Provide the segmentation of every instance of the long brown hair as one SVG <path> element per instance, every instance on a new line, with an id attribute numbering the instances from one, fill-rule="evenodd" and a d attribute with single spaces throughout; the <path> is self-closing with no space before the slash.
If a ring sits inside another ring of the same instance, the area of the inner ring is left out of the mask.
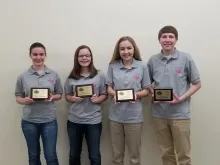
<path id="1" fill-rule="evenodd" d="M 110 63 L 112 63 L 117 60 L 120 60 L 121 59 L 119 51 L 119 47 L 120 43 L 124 41 L 128 41 L 133 45 L 134 49 L 134 59 L 141 61 L 142 61 L 140 54 L 140 51 L 136 44 L 136 43 L 133 38 L 132 38 L 129 36 L 124 36 L 120 38 L 117 42 L 115 46 L 113 55 L 111 60 Z"/>
<path id="2" fill-rule="evenodd" d="M 74 59 L 74 66 L 69 76 L 67 77 L 69 78 L 78 79 L 76 80 L 80 79 L 81 75 L 80 76 L 81 70 L 81 66 L 78 61 L 78 56 L 81 49 L 88 49 L 91 55 L 91 61 L 89 67 L 90 76 L 91 78 L 97 75 L 98 71 L 95 67 L 93 63 L 93 57 L 91 49 L 88 47 L 90 46 L 82 45 L 78 47 L 75 52 Z"/>

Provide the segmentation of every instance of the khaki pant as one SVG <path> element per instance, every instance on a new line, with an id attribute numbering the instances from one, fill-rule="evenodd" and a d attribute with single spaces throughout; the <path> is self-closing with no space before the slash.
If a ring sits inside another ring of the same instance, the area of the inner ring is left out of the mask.
<path id="1" fill-rule="evenodd" d="M 124 165 L 124 159 L 125 147 L 125 143 L 127 144 L 128 150 L 129 155 L 130 165 L 140 165 L 140 157 L 141 139 L 143 123 L 129 123 L 127 124 L 110 121 L 110 127 L 112 146 L 113 152 L 113 156 L 112 165 Z"/>
<path id="2" fill-rule="evenodd" d="M 177 161 L 180 165 L 191 165 L 190 150 L 191 150 L 190 137 L 190 120 L 177 120 L 153 118 L 154 125 L 156 132 L 159 145 L 160 149 L 162 152 L 162 157 L 163 165 L 177 165 Z"/>

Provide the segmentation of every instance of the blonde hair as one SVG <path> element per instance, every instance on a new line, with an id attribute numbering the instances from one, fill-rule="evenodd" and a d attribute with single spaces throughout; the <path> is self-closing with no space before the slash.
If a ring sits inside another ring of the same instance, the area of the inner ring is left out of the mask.
<path id="1" fill-rule="evenodd" d="M 124 41 L 128 41 L 133 45 L 134 49 L 134 55 L 133 57 L 137 60 L 142 61 L 140 54 L 140 51 L 136 44 L 136 43 L 133 38 L 132 38 L 129 36 L 124 36 L 120 38 L 117 42 L 115 46 L 114 51 L 112 58 L 110 62 L 111 63 L 116 62 L 114 61 L 119 60 L 121 59 L 119 51 L 119 47 L 120 43 Z"/>

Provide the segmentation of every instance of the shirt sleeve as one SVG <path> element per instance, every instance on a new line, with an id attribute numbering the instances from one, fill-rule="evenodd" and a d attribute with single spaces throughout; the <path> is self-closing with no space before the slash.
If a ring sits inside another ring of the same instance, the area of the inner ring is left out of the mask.
<path id="1" fill-rule="evenodd" d="M 151 86 L 151 82 L 149 74 L 147 65 L 144 65 L 143 70 L 143 78 L 141 84 L 142 85 L 142 89 L 145 89 L 150 87 Z"/>
<path id="2" fill-rule="evenodd" d="M 17 79 L 15 87 L 15 96 L 25 97 L 25 93 L 22 82 L 22 78 L 20 75 Z"/>
<path id="3" fill-rule="evenodd" d="M 148 71 L 149 77 L 151 84 L 152 84 L 154 80 L 153 79 L 153 70 L 152 61 L 150 58 L 147 64 Z"/>
<path id="4" fill-rule="evenodd" d="M 113 68 L 111 64 L 110 64 L 107 71 L 106 80 L 106 84 L 108 85 L 112 85 L 113 83 Z"/>
<path id="5" fill-rule="evenodd" d="M 188 56 L 187 71 L 187 76 L 190 83 L 194 84 L 200 82 L 200 75 L 198 70 L 194 61 L 191 57 L 192 56 Z"/>
<path id="6" fill-rule="evenodd" d="M 67 78 L 64 85 L 64 93 L 67 95 L 74 95 L 74 92 L 73 87 L 74 86 L 70 85 L 70 80 L 71 79 Z"/>
<path id="7" fill-rule="evenodd" d="M 54 90 L 54 94 L 61 94 L 62 96 L 63 92 L 63 88 L 61 82 L 61 80 L 58 74 L 56 74 L 56 80 Z"/>
<path id="8" fill-rule="evenodd" d="M 100 72 L 100 84 L 99 91 L 100 95 L 107 95 L 106 81 L 106 78 L 103 72 Z"/>

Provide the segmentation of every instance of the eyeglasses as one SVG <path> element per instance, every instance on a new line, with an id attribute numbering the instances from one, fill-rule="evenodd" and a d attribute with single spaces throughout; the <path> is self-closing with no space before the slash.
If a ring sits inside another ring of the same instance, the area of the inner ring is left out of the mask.
<path id="1" fill-rule="evenodd" d="M 78 58 L 84 58 L 82 57 L 89 58 L 92 56 L 89 54 L 85 54 L 87 55 L 78 55 Z"/>

